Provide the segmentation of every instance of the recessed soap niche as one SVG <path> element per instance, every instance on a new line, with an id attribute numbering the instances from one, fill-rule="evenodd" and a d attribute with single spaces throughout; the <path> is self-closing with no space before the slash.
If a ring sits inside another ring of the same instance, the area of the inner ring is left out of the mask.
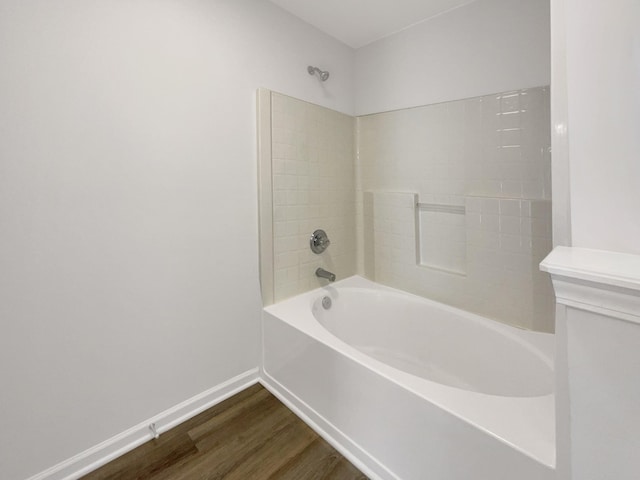
<path id="1" fill-rule="evenodd" d="M 417 262 L 420 266 L 437 269 L 454 274 L 467 275 L 467 251 L 465 210 L 465 206 L 436 203 L 417 202 L 416 208 Z"/>

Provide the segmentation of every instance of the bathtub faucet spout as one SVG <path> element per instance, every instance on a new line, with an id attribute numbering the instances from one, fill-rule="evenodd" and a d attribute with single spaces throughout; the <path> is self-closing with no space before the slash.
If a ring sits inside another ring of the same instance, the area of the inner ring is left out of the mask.
<path id="1" fill-rule="evenodd" d="M 318 268 L 315 273 L 317 277 L 328 279 L 329 281 L 333 282 L 337 279 L 336 278 L 335 274 L 332 273 L 321 268 Z"/>

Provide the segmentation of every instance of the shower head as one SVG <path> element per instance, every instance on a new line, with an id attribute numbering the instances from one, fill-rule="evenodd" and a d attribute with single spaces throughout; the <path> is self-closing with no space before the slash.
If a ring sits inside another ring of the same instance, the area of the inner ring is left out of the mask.
<path id="1" fill-rule="evenodd" d="M 321 70 L 317 67 L 312 66 L 308 66 L 308 72 L 311 76 L 317 73 L 319 77 L 323 82 L 327 80 L 329 76 L 330 75 L 328 71 L 323 71 Z"/>

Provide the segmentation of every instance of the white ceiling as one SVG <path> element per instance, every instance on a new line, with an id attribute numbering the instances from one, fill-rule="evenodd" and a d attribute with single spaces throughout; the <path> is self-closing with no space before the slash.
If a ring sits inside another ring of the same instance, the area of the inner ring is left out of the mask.
<path id="1" fill-rule="evenodd" d="M 421 21 L 462 5 L 470 3 L 475 0 L 270 0 L 270 1 L 335 38 L 354 48 L 358 48 L 381 38 L 389 35 Z"/>

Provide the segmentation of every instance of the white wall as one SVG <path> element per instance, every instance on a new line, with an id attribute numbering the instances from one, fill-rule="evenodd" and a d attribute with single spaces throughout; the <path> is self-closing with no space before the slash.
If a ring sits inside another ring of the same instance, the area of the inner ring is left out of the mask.
<path id="1" fill-rule="evenodd" d="M 571 471 L 573 480 L 636 480 L 640 471 L 640 446 L 638 405 L 640 401 L 640 383 L 636 380 L 640 359 L 638 348 L 640 341 L 640 325 L 632 321 L 625 321 L 605 315 L 569 308 L 567 312 L 568 363 L 571 412 Z"/>
<path id="2" fill-rule="evenodd" d="M 571 0 L 553 0 L 551 22 L 553 35 L 552 48 L 553 70 L 552 97 L 554 133 L 553 152 L 554 240 L 556 244 L 639 254 L 640 219 L 637 213 L 640 197 L 638 186 L 640 178 L 640 93 L 637 87 L 640 80 L 640 4 L 635 0 L 621 0 L 611 3 Z M 638 363 L 636 349 L 638 333 L 632 324 L 590 314 L 566 313 L 564 305 L 558 308 L 558 360 L 556 366 L 558 381 L 558 474 L 561 479 L 613 478 L 618 479 L 636 478 L 638 469 L 633 452 L 637 451 L 636 416 L 629 408 L 636 409 L 638 394 L 636 372 L 624 368 Z M 583 267 L 594 268 L 588 261 Z"/>
<path id="3" fill-rule="evenodd" d="M 469 4 L 416 25 L 401 32 L 373 43 L 356 51 L 356 114 L 360 115 L 471 97 L 530 87 L 548 85 L 550 81 L 550 49 L 549 0 L 478 0 Z"/>
<path id="4" fill-rule="evenodd" d="M 259 297 L 255 133 L 255 91 L 260 85 L 352 114 L 352 50 L 262 0 L 196 1 L 145 0 L 121 2 L 89 0 L 3 0 L 0 4 L 0 390 L 0 478 L 19 479 L 34 474 L 258 364 Z M 331 71 L 331 79 L 323 85 L 305 71 L 309 62 Z"/>
<path id="5" fill-rule="evenodd" d="M 569 180 L 570 173 L 568 151 L 566 59 L 566 0 L 552 0 L 550 7 L 551 43 L 551 105 L 552 187 L 553 247 L 571 245 L 571 218 Z M 571 442 L 571 429 L 568 364 L 569 364 L 566 306 L 556 303 L 555 316 L 555 337 L 556 343 L 554 367 L 555 371 L 556 449 L 556 472 L 558 480 L 567 480 L 571 478 L 571 462 L 570 458 Z"/>
<path id="6" fill-rule="evenodd" d="M 571 208 L 571 226 L 574 246 L 640 254 L 640 216 L 637 208 L 640 203 L 640 134 L 640 36 L 640 3 L 636 0 L 617 0 L 614 5 L 598 2 L 588 2 L 588 9 L 580 0 L 566 0 L 566 29 L 567 40 L 566 63 L 567 74 Z"/>

